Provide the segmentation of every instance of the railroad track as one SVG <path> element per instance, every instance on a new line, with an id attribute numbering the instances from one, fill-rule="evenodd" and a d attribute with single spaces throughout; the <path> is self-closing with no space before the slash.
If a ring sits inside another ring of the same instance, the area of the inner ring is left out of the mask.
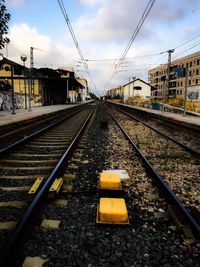
<path id="1" fill-rule="evenodd" d="M 165 134 L 164 135 L 160 132 L 144 124 L 137 120 L 130 119 L 130 116 L 115 109 L 109 109 L 110 113 L 116 121 L 121 129 L 125 132 L 125 134 L 133 144 L 142 158 L 145 164 L 157 180 L 162 189 L 164 190 L 167 197 L 171 203 L 176 206 L 172 212 L 178 214 L 177 207 L 187 218 L 187 222 L 188 220 L 199 238 L 200 232 L 199 218 L 200 202 L 199 184 L 200 162 L 199 152 L 184 146 L 184 144 L 172 139 Z M 190 213 L 193 213 L 196 218 L 193 218 Z"/>
<path id="2" fill-rule="evenodd" d="M 47 192 L 55 179 L 62 175 L 66 168 L 74 168 L 68 161 L 71 154 L 74 148 L 81 136 L 94 111 L 95 106 L 88 106 L 71 117 L 60 122 L 45 128 L 34 134 L 25 140 L 16 143 L 1 151 L 0 168 L 1 175 L 0 178 L 0 189 L 3 193 L 1 196 L 1 228 L 7 229 L 7 233 L 1 239 L 3 246 L 1 256 L 1 262 L 8 261 L 8 256 L 18 244 L 21 248 L 20 242 L 23 238 L 22 237 L 26 232 L 39 207 L 49 193 Z M 27 194 L 37 177 L 44 178 L 40 191 L 36 193 L 33 197 Z M 64 180 L 63 191 L 69 190 L 69 185 Z M 10 239 L 4 243 L 8 236 L 9 232 L 13 227 L 14 229 Z M 68 177 L 66 172 L 66 177 Z"/>
<path id="3" fill-rule="evenodd" d="M 165 120 L 160 119 L 156 118 L 145 112 L 141 112 L 132 108 L 126 106 L 116 105 L 111 104 L 116 108 L 124 112 L 129 116 L 145 124 L 149 127 L 151 127 L 159 131 L 175 140 L 179 141 L 179 143 L 183 143 L 183 146 L 188 146 L 190 151 L 193 151 L 191 150 L 197 151 L 197 155 L 200 155 L 200 138 L 199 131 L 177 124 L 173 124 Z"/>
<path id="4" fill-rule="evenodd" d="M 39 131 L 44 129 L 48 124 L 48 126 L 52 125 L 52 126 L 58 122 L 68 118 L 88 105 L 88 104 L 89 103 L 83 104 L 62 110 L 56 111 L 52 113 L 48 114 L 46 114 L 33 118 L 28 119 L 21 122 L 19 127 L 18 122 L 12 124 L 8 124 L 1 127 L 0 130 L 0 151 L 6 148 L 10 145 L 10 147 L 13 143 L 19 142 L 28 137 Z"/>
<path id="5" fill-rule="evenodd" d="M 82 136 L 81 141 L 67 162 L 67 167 L 64 171 L 65 181 L 65 186 L 55 200 L 49 200 L 45 205 L 43 212 L 39 213 L 36 225 L 32 228 L 28 239 L 15 260 L 15 264 L 9 266 L 22 266 L 24 258 L 31 261 L 28 266 L 33 266 L 34 259 L 47 266 L 79 267 L 86 266 L 96 266 L 100 267 L 111 266 L 133 266 L 178 266 L 184 263 L 188 266 L 198 267 L 200 257 L 196 243 L 193 244 L 182 236 L 169 216 L 167 211 L 168 205 L 148 173 L 145 170 L 144 166 L 129 142 L 108 114 L 108 128 L 101 127 L 102 109 L 97 109 L 97 115 L 88 127 L 86 133 Z M 123 189 L 121 193 L 125 199 L 128 210 L 130 225 L 126 227 L 100 226 L 96 225 L 96 219 L 97 205 L 101 196 L 97 189 L 99 172 L 106 169 L 126 169 L 130 176 L 130 180 L 122 184 Z"/>

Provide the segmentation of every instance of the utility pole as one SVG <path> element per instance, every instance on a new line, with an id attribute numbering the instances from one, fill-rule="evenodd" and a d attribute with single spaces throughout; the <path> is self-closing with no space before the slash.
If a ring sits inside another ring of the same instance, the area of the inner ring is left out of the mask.
<path id="1" fill-rule="evenodd" d="M 31 111 L 31 97 L 32 81 L 32 76 L 33 60 L 33 47 L 30 47 L 30 68 L 29 73 L 28 77 L 29 75 L 28 82 L 28 105 L 29 103 L 28 107 L 29 105 L 28 111 Z"/>
<path id="2" fill-rule="evenodd" d="M 34 66 L 33 55 L 33 49 L 36 49 L 34 47 L 30 47 L 30 78 L 31 82 L 30 80 L 31 88 L 31 95 L 34 91 L 34 81 L 32 76 L 33 72 L 32 74 Z"/>
<path id="3" fill-rule="evenodd" d="M 170 50 L 162 52 L 159 54 L 168 53 L 168 60 L 167 75 L 167 79 L 166 88 L 167 89 L 163 90 L 163 106 L 164 108 L 164 103 L 167 98 L 168 100 L 169 95 L 170 81 L 170 75 L 171 59 L 171 54 L 174 53 L 175 49 L 170 49 Z"/>
<path id="4" fill-rule="evenodd" d="M 12 100 L 12 114 L 11 112 L 12 115 L 16 114 L 15 109 L 15 105 L 14 90 L 14 76 L 13 78 L 14 67 L 12 63 L 11 64 L 11 78 L 12 92 L 11 98 Z"/>
<path id="5" fill-rule="evenodd" d="M 167 87 L 166 96 L 166 100 L 168 100 L 169 96 L 170 82 L 170 75 L 171 61 L 171 54 L 174 53 L 175 49 L 171 49 L 167 51 L 168 55 L 168 72 Z"/>
<path id="6" fill-rule="evenodd" d="M 42 50 L 34 47 L 30 47 L 30 65 L 29 78 L 28 87 L 29 103 L 29 111 L 31 111 L 31 98 L 30 100 L 32 92 L 34 92 L 34 81 L 32 75 L 32 71 L 34 67 L 33 52 L 34 49 L 38 50 Z"/>
<path id="7" fill-rule="evenodd" d="M 130 87 L 131 77 L 129 77 L 129 85 L 128 96 L 128 100 L 130 97 Z"/>
<path id="8" fill-rule="evenodd" d="M 184 99 L 184 111 L 183 116 L 186 116 L 186 110 L 187 96 L 187 90 L 188 76 L 188 69 L 186 66 L 185 71 L 185 84 Z"/>

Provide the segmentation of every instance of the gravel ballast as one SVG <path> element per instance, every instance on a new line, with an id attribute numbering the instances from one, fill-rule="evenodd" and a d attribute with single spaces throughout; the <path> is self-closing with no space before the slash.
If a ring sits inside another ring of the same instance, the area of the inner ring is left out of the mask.
<path id="1" fill-rule="evenodd" d="M 97 110 L 97 115 L 89 131 L 87 143 L 76 172 L 76 178 L 69 182 L 73 191 L 59 194 L 59 198 L 64 199 L 68 201 L 66 206 L 56 206 L 50 203 L 44 210 L 41 217 L 47 219 L 61 220 L 59 229 L 53 230 L 39 227 L 34 227 L 30 238 L 25 245 L 24 255 L 29 256 L 39 256 L 44 259 L 47 259 L 43 266 L 48 267 L 52 266 L 59 267 L 75 267 L 79 266 L 90 267 L 134 267 L 162 266 L 166 267 L 175 266 L 181 267 L 186 266 L 191 266 L 195 267 L 199 266 L 200 257 L 198 244 L 190 244 L 185 241 L 182 235 L 177 229 L 172 220 L 167 213 L 167 204 L 158 191 L 151 179 L 146 173 L 140 161 L 119 130 L 108 116 L 108 129 L 104 129 L 100 127 L 100 117 Z M 122 195 L 125 199 L 129 216 L 130 226 L 122 226 L 96 225 L 96 213 L 100 195 L 97 186 L 100 172 L 107 169 L 126 169 L 130 175 L 131 179 L 129 183 L 123 184 L 123 191 Z M 164 215 L 159 218 L 154 215 Z M 150 198 L 149 195 L 158 196 Z"/>

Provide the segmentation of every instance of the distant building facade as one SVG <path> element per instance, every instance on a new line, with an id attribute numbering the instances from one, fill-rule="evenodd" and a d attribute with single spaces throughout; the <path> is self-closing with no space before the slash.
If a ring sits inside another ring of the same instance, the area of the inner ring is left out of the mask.
<path id="1" fill-rule="evenodd" d="M 144 81 L 138 78 L 137 78 L 128 83 L 122 86 L 121 86 L 108 90 L 106 96 L 112 99 L 113 98 L 121 100 L 122 102 L 126 101 L 131 98 L 136 98 L 149 99 L 151 95 L 151 85 Z"/>
<path id="2" fill-rule="evenodd" d="M 88 83 L 86 79 L 82 77 L 77 77 L 76 79 L 82 86 L 83 87 L 79 88 L 78 95 L 78 100 L 80 101 L 84 101 L 88 99 L 89 97 L 90 99 L 89 92 Z"/>
<path id="3" fill-rule="evenodd" d="M 151 95 L 151 85 L 142 80 L 138 78 L 135 79 L 124 85 L 123 84 L 124 92 L 124 101 L 128 100 L 128 98 L 132 98 L 137 97 L 145 99 L 149 99 Z"/>
<path id="4" fill-rule="evenodd" d="M 181 70 L 182 69 L 187 69 L 188 76 L 187 83 L 187 99 L 196 101 L 200 101 L 200 51 L 181 58 L 177 60 L 172 61 L 171 63 L 169 81 L 169 89 L 168 86 L 168 64 L 164 64 L 152 69 L 148 71 L 149 82 L 152 86 L 151 93 L 151 99 L 164 99 L 171 98 L 184 97 L 186 81 L 185 74 L 181 77 L 177 77 L 176 72 L 177 69 Z"/>

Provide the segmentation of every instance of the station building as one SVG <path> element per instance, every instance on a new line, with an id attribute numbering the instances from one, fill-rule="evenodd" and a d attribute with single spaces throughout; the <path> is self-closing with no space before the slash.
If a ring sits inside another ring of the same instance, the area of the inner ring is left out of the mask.
<path id="1" fill-rule="evenodd" d="M 66 68 L 54 70 L 49 68 L 45 68 L 35 69 L 36 68 L 29 69 L 21 65 L 6 58 L 3 58 L 0 62 L 0 109 L 11 109 L 12 103 L 12 92 L 14 95 L 14 102 L 16 108 L 26 108 L 30 100 L 31 107 L 41 106 L 43 105 L 62 104 L 79 102 L 85 100 L 87 95 L 89 94 L 88 89 L 87 81 L 83 78 L 77 79 L 74 72 L 73 68 Z"/>
<path id="2" fill-rule="evenodd" d="M 114 88 L 110 89 L 107 93 L 107 96 L 111 98 L 116 98 L 121 100 L 122 102 L 125 101 L 129 100 L 131 98 L 136 98 L 136 97 L 144 99 L 149 99 L 151 95 L 151 88 L 152 86 L 144 81 L 138 78 L 137 78 L 132 81 L 116 88 Z"/>
<path id="3" fill-rule="evenodd" d="M 137 97 L 144 99 L 149 99 L 151 95 L 151 85 L 148 83 L 138 78 L 135 79 L 124 85 L 123 84 L 124 92 L 124 101 L 128 100 L 128 98 L 132 98 Z"/>
<path id="4" fill-rule="evenodd" d="M 168 64 L 163 64 L 157 67 L 152 69 L 148 71 L 149 83 L 152 85 L 151 96 L 152 99 L 162 99 L 171 98 L 184 97 L 185 91 L 185 87 L 187 86 L 187 99 L 195 101 L 200 101 L 200 51 L 178 59 L 171 62 L 169 80 L 168 79 Z M 188 75 L 187 78 L 187 85 L 186 84 L 186 75 L 182 75 L 178 76 L 176 71 L 177 69 L 181 70 L 187 70 Z"/>

